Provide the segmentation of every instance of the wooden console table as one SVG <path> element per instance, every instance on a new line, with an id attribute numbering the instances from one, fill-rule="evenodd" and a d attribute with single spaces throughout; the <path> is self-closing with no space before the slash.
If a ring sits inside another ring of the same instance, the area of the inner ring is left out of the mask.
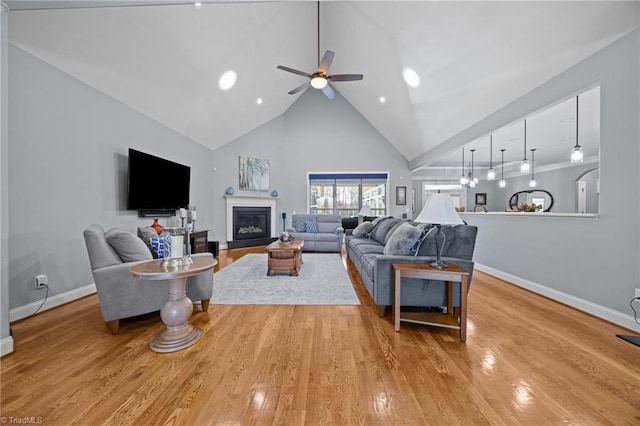
<path id="1" fill-rule="evenodd" d="M 400 330 L 400 321 L 450 328 L 460 330 L 460 340 L 465 343 L 466 339 L 468 272 L 453 263 L 449 263 L 447 269 L 435 269 L 428 263 L 393 263 L 392 267 L 394 275 L 393 315 L 395 332 Z M 406 312 L 401 316 L 400 302 L 401 298 L 401 278 L 412 278 L 442 281 L 447 282 L 447 313 L 438 313 Z M 460 282 L 460 316 L 458 320 L 453 312 L 453 282 Z"/>
<path id="2" fill-rule="evenodd" d="M 153 338 L 149 345 L 151 350 L 162 353 L 173 352 L 189 347 L 196 343 L 202 337 L 202 331 L 189 323 L 189 319 L 193 311 L 193 303 L 186 295 L 186 283 L 187 277 L 200 274 L 214 267 L 218 263 L 215 259 L 208 257 L 193 258 L 193 263 L 187 266 L 175 267 L 161 267 L 162 259 L 158 259 L 137 264 L 131 267 L 130 272 L 139 278 L 149 280 L 168 280 L 169 284 L 168 297 L 160 312 L 161 318 L 167 328 Z"/>

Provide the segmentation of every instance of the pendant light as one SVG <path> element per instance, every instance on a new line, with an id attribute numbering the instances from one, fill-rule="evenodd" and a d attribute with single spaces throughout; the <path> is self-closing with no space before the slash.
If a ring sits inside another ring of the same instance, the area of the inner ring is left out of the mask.
<path id="1" fill-rule="evenodd" d="M 526 130 L 526 118 L 524 121 L 524 157 L 521 163 L 520 169 L 521 173 L 526 173 L 528 172 L 530 167 L 526 155 L 526 135 L 527 137 Z"/>
<path id="2" fill-rule="evenodd" d="M 475 149 L 471 149 L 470 151 L 472 156 L 470 173 L 469 186 L 471 188 L 475 188 L 478 182 L 478 181 L 474 176 L 474 155 Z"/>
<path id="3" fill-rule="evenodd" d="M 531 149 L 531 158 L 532 156 L 531 165 L 531 179 L 529 182 L 529 187 L 534 188 L 535 188 L 537 184 L 534 175 L 534 153 L 536 149 Z"/>
<path id="4" fill-rule="evenodd" d="M 506 186 L 506 182 L 504 178 L 504 151 L 507 149 L 501 149 L 501 178 L 499 182 L 499 187 L 501 188 L 505 188 Z"/>
<path id="5" fill-rule="evenodd" d="M 487 180 L 491 181 L 494 180 L 495 180 L 496 175 L 495 171 L 492 166 L 492 135 L 490 135 L 490 166 L 487 173 Z"/>
<path id="6" fill-rule="evenodd" d="M 460 185 L 465 186 L 468 184 L 468 179 L 465 175 L 464 170 L 464 146 L 462 149 L 462 174 L 460 180 Z"/>
<path id="7" fill-rule="evenodd" d="M 576 143 L 571 152 L 571 163 L 582 163 L 584 159 L 583 149 L 579 144 L 578 136 L 579 132 L 579 126 L 578 116 L 579 108 L 578 110 L 579 104 L 579 98 L 577 95 L 576 97 Z"/>

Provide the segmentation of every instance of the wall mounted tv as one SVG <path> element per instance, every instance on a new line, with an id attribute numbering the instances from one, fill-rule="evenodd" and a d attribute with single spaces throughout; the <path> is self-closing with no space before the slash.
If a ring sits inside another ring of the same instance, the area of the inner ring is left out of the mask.
<path id="1" fill-rule="evenodd" d="M 129 149 L 128 169 L 128 210 L 139 210 L 141 216 L 151 215 L 160 216 L 173 216 L 177 209 L 188 206 L 189 202 L 190 180 L 190 167 L 132 149 Z"/>

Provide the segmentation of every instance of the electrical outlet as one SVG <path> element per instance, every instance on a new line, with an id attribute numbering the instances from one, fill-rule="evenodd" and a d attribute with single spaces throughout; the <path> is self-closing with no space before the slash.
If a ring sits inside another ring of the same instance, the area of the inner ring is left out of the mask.
<path id="1" fill-rule="evenodd" d="M 48 284 L 48 276 L 43 274 L 40 274 L 35 276 L 34 284 L 36 289 L 46 288 L 44 287 Z"/>
<path id="2" fill-rule="evenodd" d="M 640 298 L 640 288 L 635 288 L 635 296 L 636 298 Z"/>

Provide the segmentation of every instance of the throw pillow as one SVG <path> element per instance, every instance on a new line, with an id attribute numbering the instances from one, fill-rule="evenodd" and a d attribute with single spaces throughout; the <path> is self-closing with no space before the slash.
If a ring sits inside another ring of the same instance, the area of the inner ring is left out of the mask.
<path id="1" fill-rule="evenodd" d="M 352 232 L 353 237 L 361 238 L 368 237 L 369 232 L 373 229 L 374 225 L 372 222 L 363 222 L 363 223 L 357 226 Z"/>
<path id="2" fill-rule="evenodd" d="M 318 226 L 317 222 L 308 220 L 305 220 L 305 232 L 308 233 L 318 233 Z"/>
<path id="3" fill-rule="evenodd" d="M 383 255 L 410 255 L 412 249 L 420 239 L 421 235 L 421 229 L 406 222 L 400 225 L 392 234 L 384 248 Z"/>
<path id="4" fill-rule="evenodd" d="M 153 256 L 148 248 L 141 239 L 129 231 L 113 228 L 105 233 L 105 237 L 107 241 L 118 255 L 124 263 L 145 260 L 152 260 Z"/>
<path id="5" fill-rule="evenodd" d="M 140 237 L 147 246 L 155 259 L 157 255 L 150 243 L 150 239 L 158 237 L 158 235 L 154 228 L 147 226 L 142 227 L 138 227 L 137 231 L 138 237 Z"/>
<path id="6" fill-rule="evenodd" d="M 171 238 L 168 233 L 164 233 L 156 236 L 150 239 L 150 244 L 157 258 L 161 258 L 170 257 L 171 249 Z"/>

